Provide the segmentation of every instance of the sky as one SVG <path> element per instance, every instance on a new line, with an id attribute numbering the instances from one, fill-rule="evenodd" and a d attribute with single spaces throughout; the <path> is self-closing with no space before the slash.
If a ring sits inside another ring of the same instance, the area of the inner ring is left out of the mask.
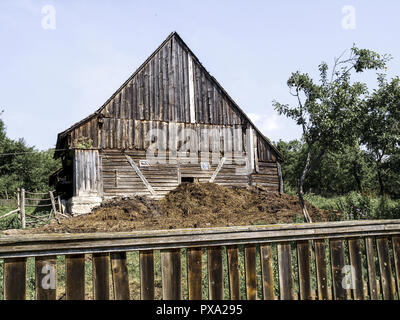
<path id="1" fill-rule="evenodd" d="M 24 138 L 28 145 L 44 150 L 55 146 L 57 134 L 98 109 L 162 42 L 172 31 L 177 31 L 206 68 L 218 81 L 265 135 L 273 141 L 297 139 L 301 137 L 301 130 L 293 121 L 277 114 L 272 105 L 273 100 L 285 103 L 295 103 L 289 93 L 286 82 L 293 71 L 308 72 L 313 78 L 318 79 L 318 64 L 322 61 L 332 64 L 335 58 L 355 44 L 359 47 L 394 56 L 388 65 L 388 78 L 400 75 L 399 17 L 400 1 L 338 1 L 334 0 L 326 1 L 243 1 L 205 0 L 199 1 L 177 0 L 159 1 L 85 0 L 40 1 L 0 0 L 0 109 L 9 137 L 15 139 Z M 376 84 L 374 72 L 361 76 L 372 90 Z"/>

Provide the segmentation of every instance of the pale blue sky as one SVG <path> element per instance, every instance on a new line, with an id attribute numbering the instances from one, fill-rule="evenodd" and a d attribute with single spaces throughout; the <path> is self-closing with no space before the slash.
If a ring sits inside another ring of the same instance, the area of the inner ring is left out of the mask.
<path id="1" fill-rule="evenodd" d="M 29 145 L 44 149 L 55 146 L 57 134 L 96 110 L 117 89 L 172 31 L 177 31 L 207 69 L 221 84 L 244 111 L 252 116 L 261 130 L 272 140 L 300 138 L 300 130 L 292 121 L 278 116 L 272 107 L 272 99 L 282 102 L 292 102 L 285 82 L 292 72 L 299 70 L 316 76 L 317 65 L 323 60 L 331 63 L 335 57 L 354 43 L 358 46 L 393 55 L 394 59 L 389 63 L 389 77 L 400 74 L 400 49 L 399 42 L 400 20 L 400 1 L 223 1 L 219 0 L 207 1 L 93 1 L 34 1 L 0 0 L 0 109 L 4 109 L 3 119 L 7 127 L 8 135 L 13 138 L 24 137 Z M 45 15 L 40 12 L 45 5 L 53 5 L 56 11 L 56 29 L 43 29 L 41 23 Z M 341 9 L 346 5 L 355 6 L 356 29 L 343 29 L 342 24 L 343 14 Z M 366 79 L 370 85 L 374 85 L 374 75 L 370 74 Z"/>

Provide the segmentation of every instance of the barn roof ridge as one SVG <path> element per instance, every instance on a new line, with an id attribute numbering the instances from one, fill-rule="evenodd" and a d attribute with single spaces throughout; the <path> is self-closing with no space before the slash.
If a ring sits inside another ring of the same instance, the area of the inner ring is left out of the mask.
<path id="1" fill-rule="evenodd" d="M 283 156 L 279 151 L 273 144 L 255 125 L 252 121 L 233 99 L 216 79 L 211 74 L 203 65 L 197 57 L 189 47 L 183 40 L 176 31 L 172 31 L 169 35 L 153 52 L 133 73 L 110 97 L 107 101 L 100 106 L 97 110 L 83 119 L 77 122 L 71 126 L 67 129 L 63 131 L 58 134 L 58 140 L 64 136 L 72 130 L 88 121 L 100 113 L 122 90 L 147 64 L 164 46 L 166 44 L 173 38 L 175 37 L 192 56 L 193 58 L 200 66 L 205 72 L 206 75 L 210 77 L 211 81 L 219 88 L 228 99 L 242 116 L 250 123 L 255 130 L 271 147 L 276 153 L 278 157 L 282 162 Z"/>

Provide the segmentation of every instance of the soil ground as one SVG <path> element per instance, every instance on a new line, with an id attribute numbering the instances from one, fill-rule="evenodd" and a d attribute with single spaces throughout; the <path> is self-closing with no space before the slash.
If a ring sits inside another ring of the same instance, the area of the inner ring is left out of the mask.
<path id="1" fill-rule="evenodd" d="M 55 221 L 48 225 L 34 229 L 24 230 L 23 233 L 53 233 L 112 232 L 122 231 L 212 227 L 263 224 L 289 223 L 302 221 L 302 216 L 297 197 L 285 194 L 273 193 L 267 191 L 261 187 L 250 187 L 246 188 L 228 187 L 210 183 L 183 183 L 169 193 L 161 200 L 154 200 L 143 197 L 125 198 L 118 198 L 107 201 L 86 215 L 63 219 L 59 223 Z M 313 207 L 310 203 L 306 204 L 313 222 L 330 220 L 328 212 Z"/>

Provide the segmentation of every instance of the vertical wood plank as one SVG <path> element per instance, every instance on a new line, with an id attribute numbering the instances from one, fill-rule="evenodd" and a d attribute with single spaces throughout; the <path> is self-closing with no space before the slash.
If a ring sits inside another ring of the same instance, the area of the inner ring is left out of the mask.
<path id="1" fill-rule="evenodd" d="M 110 257 L 109 253 L 96 253 L 92 255 L 93 273 L 93 296 L 95 300 L 109 300 L 109 291 L 110 281 L 109 277 L 110 265 Z"/>
<path id="2" fill-rule="evenodd" d="M 393 253 L 395 265 L 395 270 L 397 289 L 398 298 L 400 301 L 400 236 L 394 236 L 392 237 Z"/>
<path id="3" fill-rule="evenodd" d="M 180 249 L 166 249 L 161 251 L 162 278 L 162 282 L 163 300 L 181 300 L 181 262 Z"/>
<path id="4" fill-rule="evenodd" d="M 238 250 L 237 246 L 227 246 L 226 249 L 227 249 L 228 269 L 229 277 L 229 281 L 230 299 L 233 300 L 240 300 L 240 283 L 239 279 L 238 260 Z"/>
<path id="5" fill-rule="evenodd" d="M 65 257 L 66 279 L 66 300 L 85 300 L 85 254 L 75 254 L 73 255 L 68 255 Z"/>
<path id="6" fill-rule="evenodd" d="M 354 271 L 354 274 L 352 274 L 352 281 L 354 282 L 355 288 L 351 291 L 353 291 L 353 296 L 355 300 L 365 300 L 364 291 L 364 285 L 362 265 L 362 261 L 361 240 L 359 239 L 349 239 L 348 241 L 349 247 L 350 263 Z"/>
<path id="7" fill-rule="evenodd" d="M 329 298 L 328 288 L 327 275 L 326 258 L 325 239 L 314 240 L 315 256 L 315 261 L 317 277 L 317 284 L 318 300 L 328 300 Z"/>
<path id="8" fill-rule="evenodd" d="M 187 259 L 188 281 L 188 290 L 189 300 L 202 300 L 202 248 L 187 248 Z"/>
<path id="9" fill-rule="evenodd" d="M 257 288 L 256 265 L 256 245 L 246 245 L 244 249 L 245 251 L 245 264 L 246 286 L 246 292 L 247 300 L 256 300 L 257 298 Z"/>
<path id="10" fill-rule="evenodd" d="M 56 281 L 57 277 L 56 264 L 57 256 L 48 256 L 46 257 L 35 257 L 35 276 L 36 296 L 36 300 L 56 300 Z"/>
<path id="11" fill-rule="evenodd" d="M 392 277 L 392 273 L 390 257 L 389 252 L 388 237 L 377 237 L 376 240 L 378 254 L 380 270 L 381 279 L 383 295 L 383 300 L 394 300 L 394 291 Z"/>
<path id="12" fill-rule="evenodd" d="M 141 287 L 141 300 L 154 300 L 154 259 L 152 250 L 147 250 L 145 251 L 140 251 L 139 254 L 140 267 Z"/>
<path id="13" fill-rule="evenodd" d="M 278 258 L 279 274 L 280 296 L 280 300 L 294 300 L 294 292 L 292 271 L 291 260 L 291 248 L 290 243 L 280 243 L 277 245 L 278 251 Z"/>
<path id="14" fill-rule="evenodd" d="M 130 298 L 129 284 L 129 280 L 127 264 L 126 252 L 114 252 L 110 254 L 111 261 L 112 275 L 113 284 L 114 300 L 129 300 Z"/>
<path id="15" fill-rule="evenodd" d="M 4 260 L 4 300 L 26 300 L 26 258 L 8 258 Z"/>
<path id="16" fill-rule="evenodd" d="M 263 284 L 263 300 L 275 300 L 274 286 L 273 267 L 273 262 L 272 249 L 270 244 L 265 244 L 260 247 L 261 259 L 262 280 Z"/>
<path id="17" fill-rule="evenodd" d="M 26 228 L 26 223 L 25 206 L 25 189 L 23 188 L 21 188 L 20 199 L 20 215 L 22 227 L 23 229 Z"/>
<path id="18" fill-rule="evenodd" d="M 377 277 L 375 260 L 374 239 L 375 238 L 369 237 L 368 236 L 365 240 L 366 252 L 367 258 L 368 278 L 369 292 L 369 296 L 371 300 L 378 300 L 378 296 Z"/>
<path id="19" fill-rule="evenodd" d="M 300 300 L 312 300 L 311 284 L 310 265 L 310 248 L 309 241 L 298 241 L 297 244 L 298 271 L 299 281 L 300 296 Z"/>
<path id="20" fill-rule="evenodd" d="M 224 296 L 223 295 L 223 279 L 222 256 L 222 247 L 211 247 L 207 249 L 208 257 L 208 269 L 209 291 L 209 300 L 223 300 Z"/>
<path id="21" fill-rule="evenodd" d="M 332 269 L 333 293 L 333 300 L 347 300 L 347 290 L 343 286 L 344 275 L 342 272 L 345 265 L 344 245 L 344 241 L 340 239 L 330 239 L 330 245 L 331 265 Z"/>

